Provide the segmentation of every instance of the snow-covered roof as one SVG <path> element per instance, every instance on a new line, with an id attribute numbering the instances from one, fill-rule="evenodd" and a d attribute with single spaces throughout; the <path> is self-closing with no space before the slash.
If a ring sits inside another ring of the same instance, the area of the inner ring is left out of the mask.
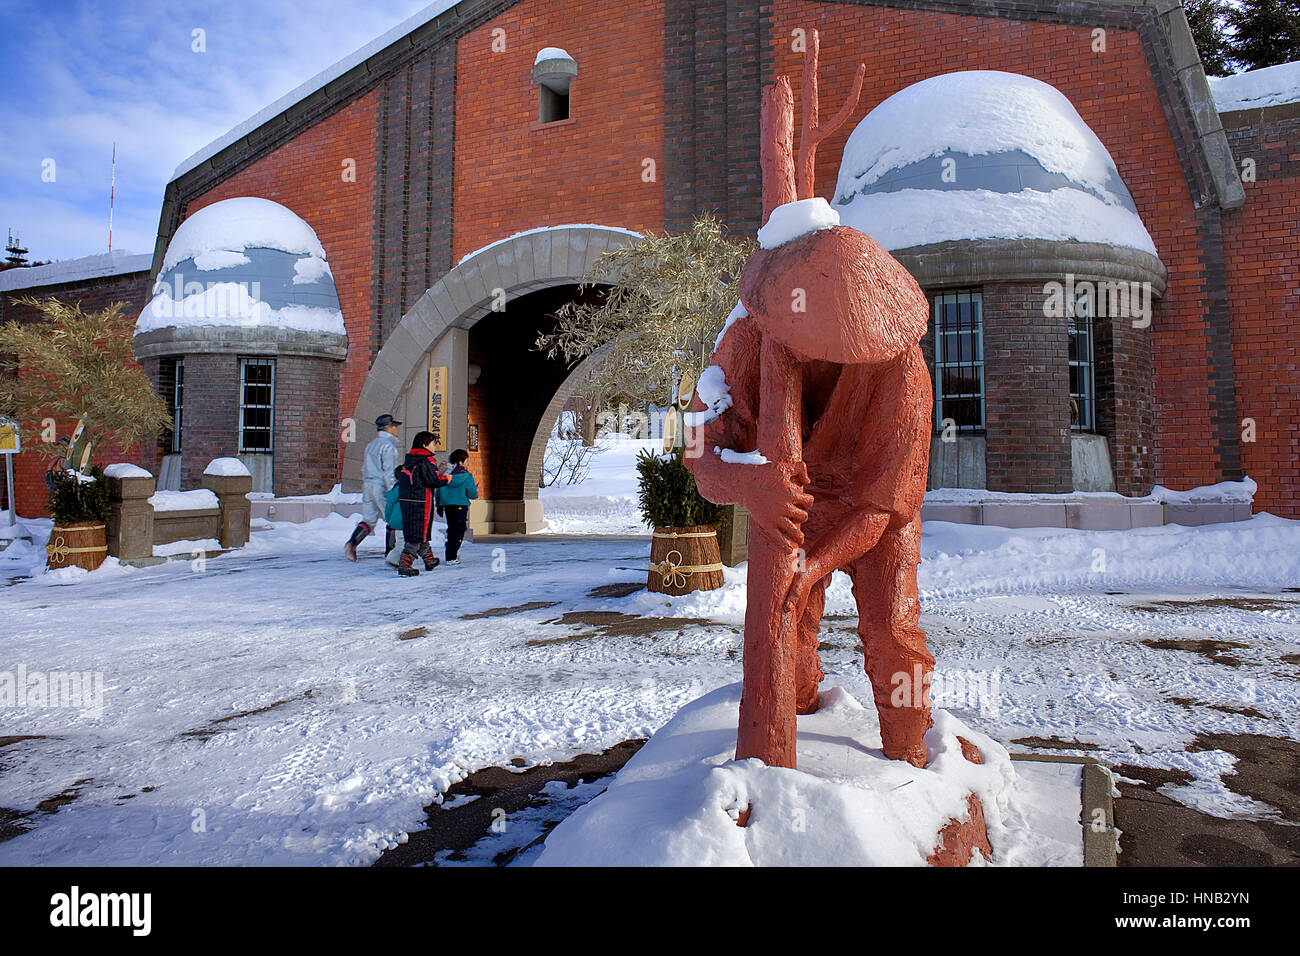
<path id="1" fill-rule="evenodd" d="M 538 52 L 535 58 L 534 66 L 548 59 L 566 59 L 573 60 L 572 56 L 564 49 L 556 47 L 545 47 Z"/>
<path id="2" fill-rule="evenodd" d="M 312 227 L 282 204 L 256 197 L 239 197 L 218 202 L 199 210 L 183 222 L 175 232 L 168 246 L 162 269 L 166 271 L 185 259 L 196 259 L 205 255 L 239 252 L 253 248 L 264 248 L 324 259 L 325 251 Z"/>
<path id="3" fill-rule="evenodd" d="M 863 230 L 889 250 L 954 240 L 984 238 L 1074 240 L 1130 247 L 1156 255 L 1156 250 L 1106 148 L 1059 90 L 1032 77 L 997 71 L 965 71 L 936 76 L 911 85 L 883 101 L 860 122 L 845 144 L 834 201 L 844 224 Z"/>
<path id="4" fill-rule="evenodd" d="M 1224 77 L 1206 77 L 1218 110 L 1224 112 L 1281 105 L 1300 101 L 1300 60 Z"/>
<path id="5" fill-rule="evenodd" d="M 94 255 L 50 263 L 42 266 L 12 268 L 0 272 L 0 292 L 5 292 L 148 271 L 152 268 L 152 255 L 134 255 L 125 249 L 114 252 Z"/>
<path id="6" fill-rule="evenodd" d="M 215 203 L 195 213 L 178 228 L 168 247 L 152 299 L 137 319 L 137 335 L 166 328 L 209 326 L 271 327 L 345 335 L 345 327 L 332 274 L 321 242 L 309 224 L 281 204 L 255 197 L 239 197 Z"/>
<path id="7" fill-rule="evenodd" d="M 179 178 L 268 121 L 350 71 L 370 58 L 458 4 L 461 0 L 438 0 L 391 30 L 350 54 L 216 139 L 181 163 L 173 173 L 173 181 Z"/>

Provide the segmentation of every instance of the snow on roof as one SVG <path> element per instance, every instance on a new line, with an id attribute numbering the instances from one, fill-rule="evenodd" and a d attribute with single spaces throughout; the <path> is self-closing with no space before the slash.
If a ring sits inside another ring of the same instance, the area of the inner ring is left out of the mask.
<path id="1" fill-rule="evenodd" d="M 850 135 L 843 153 L 835 199 L 844 223 L 869 233 L 888 250 L 952 240 L 987 238 L 1034 238 L 1096 242 L 1135 248 L 1154 254 L 1156 250 L 1106 148 L 1059 90 L 1031 77 L 997 71 L 965 71 L 928 78 L 895 93 L 873 109 Z"/>
<path id="2" fill-rule="evenodd" d="M 534 66 L 548 59 L 574 59 L 565 49 L 554 47 L 545 47 L 538 52 L 534 62 Z"/>
<path id="3" fill-rule="evenodd" d="M 255 248 L 273 249 L 325 260 L 325 251 L 312 227 L 286 207 L 272 201 L 255 197 L 240 197 L 217 202 L 196 212 L 181 224 L 170 241 L 162 267 L 164 272 L 184 260 L 217 253 L 227 253 Z"/>
<path id="4" fill-rule="evenodd" d="M 41 266 L 12 268 L 0 272 L 0 292 L 5 292 L 140 272 L 148 272 L 152 265 L 152 255 L 134 255 L 125 249 L 111 252 L 56 262 Z"/>
<path id="5" fill-rule="evenodd" d="M 255 197 L 238 197 L 204 207 L 180 225 L 168 247 L 153 296 L 136 321 L 136 335 L 163 329 L 216 326 L 271 327 L 345 335 L 345 324 L 323 246 L 309 224 L 281 204 Z"/>
<path id="6" fill-rule="evenodd" d="M 1300 60 L 1224 77 L 1207 77 L 1218 111 L 1225 112 L 1300 102 Z"/>
<path id="7" fill-rule="evenodd" d="M 639 239 L 643 238 L 642 234 L 628 229 L 597 224 L 580 223 L 537 227 L 519 232 L 492 242 L 465 255 L 457 262 L 458 266 L 479 255 L 497 246 L 521 237 L 563 229 L 594 229 L 617 232 Z"/>
<path id="8" fill-rule="evenodd" d="M 384 34 L 350 54 L 216 139 L 181 163 L 174 172 L 172 181 L 179 178 L 268 121 L 322 88 L 422 26 L 458 4 L 461 0 L 438 0 Z"/>

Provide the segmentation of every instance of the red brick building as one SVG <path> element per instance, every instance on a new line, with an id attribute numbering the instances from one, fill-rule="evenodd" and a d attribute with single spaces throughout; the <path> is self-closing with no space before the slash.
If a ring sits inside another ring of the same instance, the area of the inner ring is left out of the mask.
<path id="1" fill-rule="evenodd" d="M 542 520 L 535 481 L 549 428 L 579 374 L 544 360 L 530 344 L 597 255 L 645 230 L 680 230 L 708 210 L 749 235 L 760 225 L 759 105 L 762 86 L 783 72 L 799 76 L 798 38 L 820 29 L 823 109 L 838 109 L 859 61 L 868 64 L 863 94 L 851 120 L 819 149 L 816 179 L 819 195 L 833 197 L 848 135 L 881 102 L 920 81 L 961 70 L 999 71 L 1040 80 L 1062 94 L 1107 151 L 1157 254 L 1112 254 L 1091 241 L 973 239 L 893 250 L 942 309 L 980 318 L 979 415 L 959 422 L 960 441 L 945 449 L 938 415 L 932 485 L 965 484 L 1000 491 L 1059 492 L 1110 485 L 1123 494 L 1144 494 L 1156 483 L 1180 489 L 1250 476 L 1259 483 L 1255 509 L 1300 518 L 1300 286 L 1297 226 L 1300 191 L 1300 104 L 1218 112 L 1180 7 L 1174 0 L 1122 3 L 1063 0 L 463 0 L 440 4 L 183 163 L 166 190 L 152 272 L 156 277 L 179 223 L 218 200 L 250 196 L 281 203 L 313 228 L 328 256 L 348 336 L 336 386 L 302 385 L 284 416 L 292 421 L 335 394 L 332 452 L 309 464 L 318 474 L 275 473 L 279 493 L 359 487 L 361 452 L 376 414 L 392 411 L 414 431 L 427 426 L 430 369 L 447 369 L 447 447 L 468 447 L 484 500 L 473 515 L 480 529 L 531 530 Z M 1067 276 L 1146 283 L 1154 293 L 1149 327 L 1098 315 L 1085 340 L 1065 320 L 1044 319 L 1044 287 Z M 1077 457 L 1081 448 L 1105 452 L 1101 485 L 1082 484 Z M 233 411 L 212 405 L 218 424 L 235 443 Z M 926 352 L 943 367 L 941 338 L 931 335 Z M 216 439 L 201 454 L 232 453 Z M 949 403 L 959 418 L 975 406 Z"/>

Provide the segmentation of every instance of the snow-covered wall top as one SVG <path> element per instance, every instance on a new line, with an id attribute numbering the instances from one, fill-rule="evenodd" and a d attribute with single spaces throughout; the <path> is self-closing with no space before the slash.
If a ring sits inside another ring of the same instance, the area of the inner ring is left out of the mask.
<path id="1" fill-rule="evenodd" d="M 242 197 L 221 201 L 198 211 L 179 227 L 169 245 L 152 299 L 137 320 L 137 334 L 168 328 L 207 326 L 271 327 L 346 335 L 332 274 L 323 247 L 311 226 L 284 206 L 265 199 Z"/>
<path id="2" fill-rule="evenodd" d="M 121 250 L 110 253 L 94 255 L 56 262 L 41 266 L 16 268 L 0 271 L 0 292 L 81 281 L 118 275 L 149 271 L 152 266 L 152 255 L 133 255 L 128 251 Z"/>
<path id="3" fill-rule="evenodd" d="M 953 240 L 986 238 L 1074 240 L 1130 247 L 1157 254 L 1108 151 L 1063 94 L 1050 85 L 1030 77 L 997 71 L 965 71 L 933 77 L 905 88 L 879 104 L 858 125 L 845 145 L 834 199 L 844 223 L 869 233 L 888 250 Z"/>
<path id="4" fill-rule="evenodd" d="M 380 52 L 456 5 L 461 0 L 438 0 L 379 37 L 339 61 L 238 125 L 185 160 L 177 167 L 172 177 L 174 181 L 212 157 L 228 146 Z"/>
<path id="5" fill-rule="evenodd" d="M 1280 105 L 1300 101 L 1300 61 L 1288 63 L 1224 77 L 1206 77 L 1218 110 L 1223 112 Z"/>

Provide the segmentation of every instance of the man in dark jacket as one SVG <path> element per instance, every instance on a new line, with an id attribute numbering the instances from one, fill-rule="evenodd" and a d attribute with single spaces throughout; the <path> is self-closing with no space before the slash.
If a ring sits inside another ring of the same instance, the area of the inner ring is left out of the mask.
<path id="1" fill-rule="evenodd" d="M 439 559 L 433 554 L 429 539 L 434 510 L 435 489 L 448 485 L 448 480 L 439 473 L 437 463 L 429 447 L 436 437 L 430 432 L 422 431 L 415 436 L 412 447 L 398 473 L 399 500 L 403 518 L 404 547 L 398 566 L 398 573 L 403 576 L 416 576 L 419 572 L 413 564 L 417 555 L 424 560 L 425 570 L 431 571 L 439 565 Z"/>

